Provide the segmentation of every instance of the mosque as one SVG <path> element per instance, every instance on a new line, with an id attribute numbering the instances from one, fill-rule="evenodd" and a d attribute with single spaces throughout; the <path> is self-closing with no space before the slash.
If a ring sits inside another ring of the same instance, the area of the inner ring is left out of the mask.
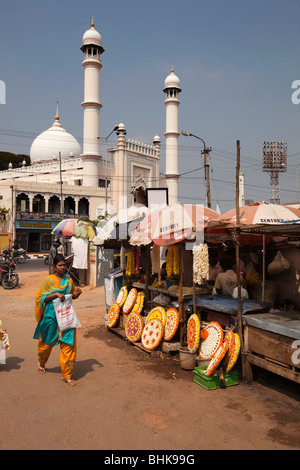
<path id="1" fill-rule="evenodd" d="M 165 152 L 166 167 L 163 175 L 159 169 L 161 140 L 157 134 L 153 137 L 153 145 L 144 144 L 128 138 L 125 125 L 121 123 L 112 130 L 117 136 L 117 144 L 112 148 L 106 148 L 106 156 L 100 155 L 100 112 L 102 106 L 100 100 L 100 72 L 102 67 L 101 56 L 104 51 L 101 34 L 96 29 L 92 21 L 90 27 L 83 35 L 81 50 L 84 56 L 82 64 L 84 71 L 84 99 L 81 104 L 83 111 L 83 149 L 76 139 L 63 126 L 57 109 L 53 124 L 33 141 L 30 152 L 31 166 L 26 166 L 24 161 L 21 168 L 12 168 L 11 163 L 7 170 L 0 172 L 0 200 L 1 206 L 11 210 L 10 236 L 29 252 L 48 252 L 52 241 L 51 231 L 63 217 L 88 217 L 93 220 L 107 213 L 112 213 L 130 206 L 134 203 L 147 204 L 147 196 L 150 191 L 157 189 L 162 198 L 170 204 L 178 201 L 178 170 L 178 116 L 180 81 L 172 70 L 165 80 L 164 87 L 166 111 Z"/>

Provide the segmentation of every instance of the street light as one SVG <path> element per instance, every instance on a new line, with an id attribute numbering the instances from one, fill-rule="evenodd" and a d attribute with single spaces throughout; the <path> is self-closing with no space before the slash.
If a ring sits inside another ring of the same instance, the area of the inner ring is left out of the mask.
<path id="1" fill-rule="evenodd" d="M 108 139 L 112 133 L 118 130 L 119 126 L 117 124 L 113 129 L 105 138 L 105 144 L 106 162 L 105 181 L 105 215 L 106 217 L 107 209 L 107 188 L 108 170 L 107 166 L 108 164 L 108 152 L 107 143 Z"/>
<path id="2" fill-rule="evenodd" d="M 181 134 L 185 136 L 191 136 L 201 140 L 204 146 L 204 150 L 200 152 L 202 153 L 200 154 L 204 154 L 204 158 L 205 158 L 204 162 L 205 174 L 206 186 L 206 190 L 207 204 L 208 208 L 211 208 L 211 198 L 210 187 L 209 166 L 209 153 L 211 150 L 211 148 L 207 148 L 204 140 L 198 136 L 186 131 L 181 131 Z"/>

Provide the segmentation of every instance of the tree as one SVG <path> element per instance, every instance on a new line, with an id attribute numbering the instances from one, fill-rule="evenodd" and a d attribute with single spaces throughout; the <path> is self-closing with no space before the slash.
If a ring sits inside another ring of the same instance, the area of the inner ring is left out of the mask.
<path id="1" fill-rule="evenodd" d="M 25 161 L 27 166 L 31 164 L 30 156 L 23 154 L 15 154 L 10 152 L 4 151 L 0 151 L 0 171 L 3 171 L 8 169 L 9 163 L 12 163 L 13 168 L 17 168 L 22 166 L 22 163 L 24 159 Z"/>

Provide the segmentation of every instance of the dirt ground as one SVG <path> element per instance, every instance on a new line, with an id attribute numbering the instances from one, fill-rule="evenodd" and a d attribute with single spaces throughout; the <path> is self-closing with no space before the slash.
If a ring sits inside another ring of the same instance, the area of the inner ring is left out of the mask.
<path id="1" fill-rule="evenodd" d="M 64 449 L 105 450 L 187 450 L 191 451 L 220 449 L 249 450 L 295 450 L 300 448 L 299 408 L 299 388 L 296 384 L 259 373 L 251 384 L 244 383 L 224 389 L 209 391 L 193 382 L 193 372 L 181 369 L 178 358 L 157 351 L 150 355 L 140 350 L 107 329 L 104 324 L 105 304 L 103 287 L 92 289 L 84 286 L 82 296 L 74 303 L 81 323 L 78 333 L 78 356 L 74 374 L 78 386 L 72 388 L 62 382 L 59 364 L 59 346 L 55 347 L 49 360 L 47 373 L 43 375 L 37 374 L 37 341 L 32 339 L 36 324 L 34 314 L 34 297 L 41 282 L 47 273 L 41 261 L 37 271 L 31 270 L 29 260 L 26 268 L 18 267 L 20 286 L 10 291 L 0 287 L 0 318 L 9 334 L 11 348 L 7 353 L 6 364 L 0 365 L 0 450 L 60 450 Z"/>

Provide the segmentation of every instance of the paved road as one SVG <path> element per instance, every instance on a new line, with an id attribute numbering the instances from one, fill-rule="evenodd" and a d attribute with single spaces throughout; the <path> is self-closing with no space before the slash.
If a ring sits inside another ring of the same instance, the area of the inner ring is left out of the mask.
<path id="1" fill-rule="evenodd" d="M 106 329 L 104 322 L 104 297 L 103 288 L 91 289 L 85 287 L 75 306 L 82 325 L 78 332 L 78 356 L 74 376 L 78 385 L 72 388 L 62 382 L 59 364 L 59 347 L 55 348 L 49 361 L 47 374 L 41 376 L 37 372 L 37 343 L 32 337 L 36 325 L 33 313 L 34 305 L 34 296 L 47 270 L 37 259 L 19 267 L 20 288 L 9 291 L 0 288 L 0 318 L 8 331 L 11 345 L 5 365 L 0 365 L 0 420 L 1 424 L 0 449 L 102 449 L 108 457 L 112 451 L 125 450 L 187 450 L 191 451 L 217 449 L 299 449 L 300 442 L 298 388 L 287 388 L 260 380 L 251 384 L 242 383 L 224 390 L 207 391 L 193 382 L 193 373 L 181 369 L 177 359 L 157 353 L 152 355 L 142 352 Z"/>

